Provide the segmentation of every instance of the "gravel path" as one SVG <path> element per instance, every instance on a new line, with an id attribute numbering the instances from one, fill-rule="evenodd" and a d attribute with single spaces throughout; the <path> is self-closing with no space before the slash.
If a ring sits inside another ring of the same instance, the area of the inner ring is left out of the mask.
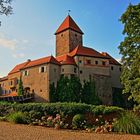
<path id="1" fill-rule="evenodd" d="M 51 128 L 47 128 L 38 126 L 36 126 L 20 125 L 3 122 L 0 122 L 0 140 L 140 140 L 140 136 L 138 135 L 127 135 L 109 134 L 98 134 L 94 133 L 76 132 L 72 132 L 68 130 L 56 130 Z"/>

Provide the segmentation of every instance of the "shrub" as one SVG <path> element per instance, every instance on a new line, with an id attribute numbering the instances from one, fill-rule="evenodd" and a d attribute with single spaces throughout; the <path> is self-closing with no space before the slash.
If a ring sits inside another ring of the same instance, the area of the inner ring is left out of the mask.
<path id="1" fill-rule="evenodd" d="M 95 115 L 104 115 L 112 113 L 119 113 L 124 111 L 122 108 L 113 106 L 106 106 L 102 105 L 96 106 L 92 105 L 91 107 L 91 111 L 89 111 Z"/>
<path id="2" fill-rule="evenodd" d="M 75 129 L 80 128 L 84 128 L 84 126 L 86 122 L 83 115 L 82 114 L 78 114 L 74 116 L 72 120 L 72 127 Z"/>
<path id="3" fill-rule="evenodd" d="M 21 124 L 26 124 L 27 122 L 27 118 L 25 114 L 21 112 L 15 112 L 11 114 L 7 117 L 7 119 L 8 121 Z"/>
<path id="4" fill-rule="evenodd" d="M 113 125 L 114 129 L 114 131 L 127 133 L 134 134 L 140 134 L 140 119 L 135 113 L 130 111 L 125 111 L 127 112 L 124 112 L 121 114 L 119 119 L 115 121 Z"/>

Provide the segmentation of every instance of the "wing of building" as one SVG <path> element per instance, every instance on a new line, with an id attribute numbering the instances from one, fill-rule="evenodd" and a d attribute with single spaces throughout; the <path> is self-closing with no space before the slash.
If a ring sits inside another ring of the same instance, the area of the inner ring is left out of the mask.
<path id="1" fill-rule="evenodd" d="M 39 102 L 44 101 L 49 103 L 49 86 L 53 81 L 56 85 L 61 75 L 68 76 L 72 76 L 74 75 L 79 77 L 82 82 L 91 78 L 95 79 L 96 87 L 96 93 L 100 98 L 102 100 L 103 104 L 110 105 L 112 104 L 112 94 L 114 88 L 121 88 L 120 80 L 121 68 L 121 64 L 115 60 L 112 56 L 105 52 L 101 53 L 91 48 L 83 46 L 83 32 L 78 26 L 72 18 L 72 17 L 68 15 L 59 27 L 55 33 L 56 39 L 56 57 L 49 56 L 35 60 L 29 60 L 23 63 L 16 65 L 9 73 L 6 77 L 0 79 L 1 94 L 9 96 L 17 93 L 18 83 L 19 79 L 22 79 L 23 85 L 25 91 L 31 91 L 35 92 L 35 100 Z"/>

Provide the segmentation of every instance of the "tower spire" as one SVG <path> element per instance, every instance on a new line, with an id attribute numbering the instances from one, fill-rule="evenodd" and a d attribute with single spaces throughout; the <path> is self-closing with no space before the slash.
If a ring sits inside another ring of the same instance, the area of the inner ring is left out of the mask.
<path id="1" fill-rule="evenodd" d="M 68 10 L 68 17 L 70 14 L 71 10 Z"/>

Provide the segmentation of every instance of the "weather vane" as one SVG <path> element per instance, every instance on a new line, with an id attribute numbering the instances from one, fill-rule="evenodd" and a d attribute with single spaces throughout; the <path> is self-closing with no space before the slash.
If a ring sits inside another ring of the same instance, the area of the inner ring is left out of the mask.
<path id="1" fill-rule="evenodd" d="M 70 15 L 71 10 L 68 10 L 68 15 Z"/>

